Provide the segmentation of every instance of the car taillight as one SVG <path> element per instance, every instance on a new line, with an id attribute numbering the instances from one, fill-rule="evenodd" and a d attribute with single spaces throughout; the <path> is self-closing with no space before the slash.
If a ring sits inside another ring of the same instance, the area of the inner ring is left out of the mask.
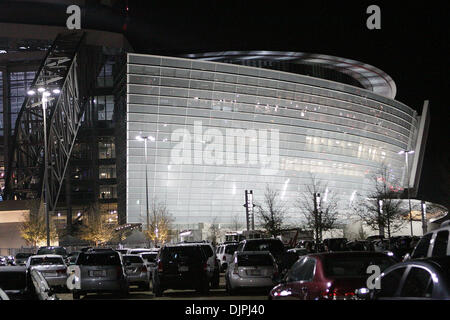
<path id="1" fill-rule="evenodd" d="M 117 279 L 121 279 L 123 275 L 123 271 L 121 266 L 118 266 L 116 267 Z"/>
<path id="2" fill-rule="evenodd" d="M 239 264 L 235 263 L 233 271 L 233 274 L 238 275 L 238 265 Z"/>
<path id="3" fill-rule="evenodd" d="M 279 272 L 278 271 L 278 266 L 275 262 L 273 265 L 273 276 L 274 278 L 278 277 Z"/>
<path id="4" fill-rule="evenodd" d="M 327 290 L 322 294 L 323 298 L 333 300 L 350 300 L 354 299 L 355 295 L 355 293 L 351 291 L 346 291 L 340 290 L 336 288 L 337 289 L 331 290 Z"/>
<path id="5" fill-rule="evenodd" d="M 148 271 L 146 266 L 144 266 L 146 265 L 142 266 L 141 271 L 142 272 L 146 273 Z"/>
<path id="6" fill-rule="evenodd" d="M 159 260 L 158 267 L 158 272 L 163 272 L 163 263 L 160 261 Z"/>

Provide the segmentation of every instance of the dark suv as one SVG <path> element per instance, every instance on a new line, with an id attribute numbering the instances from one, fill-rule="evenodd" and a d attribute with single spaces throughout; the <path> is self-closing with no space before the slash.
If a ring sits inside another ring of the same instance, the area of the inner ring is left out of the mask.
<path id="1" fill-rule="evenodd" d="M 193 244 L 191 245 L 184 244 L 182 245 L 166 245 L 161 248 L 157 258 L 157 267 L 153 271 L 152 279 L 153 293 L 158 297 L 163 295 L 164 290 L 169 289 L 194 289 L 202 293 L 207 293 L 209 289 L 208 267 L 207 262 L 208 258 L 201 246 Z"/>
<path id="2" fill-rule="evenodd" d="M 59 246 L 43 246 L 38 249 L 36 255 L 46 255 L 50 254 L 61 255 L 63 258 L 66 264 L 69 264 L 68 255 L 66 248 Z"/>

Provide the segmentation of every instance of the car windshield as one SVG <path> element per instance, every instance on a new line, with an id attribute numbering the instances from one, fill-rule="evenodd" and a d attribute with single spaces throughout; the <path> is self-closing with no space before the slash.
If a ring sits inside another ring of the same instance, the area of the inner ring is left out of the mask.
<path id="1" fill-rule="evenodd" d="M 336 256 L 332 257 L 326 257 L 323 262 L 325 275 L 329 277 L 360 277 L 362 276 L 367 277 L 367 270 L 368 266 L 373 265 L 379 266 L 381 271 L 385 270 L 388 267 L 396 263 L 396 261 L 390 257 L 376 256 Z"/>
<path id="2" fill-rule="evenodd" d="M 65 249 L 60 247 L 58 248 L 40 248 L 37 253 L 37 255 L 51 254 L 55 254 L 64 256 L 68 254 L 67 253 Z"/>
<path id="3" fill-rule="evenodd" d="M 99 253 L 80 253 L 77 262 L 78 265 L 94 265 L 103 266 L 108 265 L 106 266 L 115 265 L 121 265 L 121 260 L 120 262 L 119 254 L 115 252 L 103 252 Z"/>
<path id="4" fill-rule="evenodd" d="M 163 256 L 165 259 L 172 260 L 191 260 L 200 261 L 204 260 L 204 256 L 202 254 L 201 248 L 198 246 L 178 246 L 176 247 L 167 247 L 163 252 Z"/>
<path id="5" fill-rule="evenodd" d="M 272 253 L 280 254 L 284 251 L 284 247 L 282 242 L 280 241 L 266 240 L 260 240 L 256 241 L 248 241 L 245 246 L 245 251 L 269 251 Z"/>
<path id="6" fill-rule="evenodd" d="M 229 245 L 225 247 L 225 253 L 228 254 L 232 254 L 236 251 L 237 247 L 237 243 L 236 245 Z"/>
<path id="7" fill-rule="evenodd" d="M 148 250 L 145 249 L 141 250 L 134 250 L 130 251 L 130 254 L 138 254 L 150 251 Z"/>
<path id="8" fill-rule="evenodd" d="M 238 255 L 238 266 L 271 266 L 273 265 L 273 261 L 270 255 L 268 254 L 240 254 L 242 255 Z"/>
<path id="9" fill-rule="evenodd" d="M 138 256 L 124 256 L 123 258 L 124 262 L 129 263 L 143 263 L 142 259 Z"/>
<path id="10" fill-rule="evenodd" d="M 152 262 L 156 261 L 157 253 L 149 253 L 145 254 L 142 254 L 142 258 L 148 260 L 146 261 Z"/>
<path id="11" fill-rule="evenodd" d="M 62 258 L 56 257 L 41 257 L 37 258 L 31 258 L 30 265 L 60 265 L 64 264 L 64 262 Z"/>
<path id="12" fill-rule="evenodd" d="M 33 255 L 32 253 L 17 253 L 15 257 L 17 259 L 22 259 L 27 258 Z"/>

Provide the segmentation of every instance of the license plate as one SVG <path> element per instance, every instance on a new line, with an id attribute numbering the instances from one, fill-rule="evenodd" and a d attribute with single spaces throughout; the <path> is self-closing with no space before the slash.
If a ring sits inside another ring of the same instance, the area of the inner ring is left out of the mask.
<path id="1" fill-rule="evenodd" d="M 179 266 L 178 270 L 180 271 L 178 272 L 186 272 L 190 269 L 186 266 Z"/>
<path id="2" fill-rule="evenodd" d="M 45 272 L 45 276 L 54 277 L 58 276 L 57 275 L 57 273 L 55 272 Z"/>
<path id="3" fill-rule="evenodd" d="M 105 271 L 101 270 L 93 270 L 95 271 L 91 271 L 91 276 L 96 277 L 100 277 L 105 276 Z"/>

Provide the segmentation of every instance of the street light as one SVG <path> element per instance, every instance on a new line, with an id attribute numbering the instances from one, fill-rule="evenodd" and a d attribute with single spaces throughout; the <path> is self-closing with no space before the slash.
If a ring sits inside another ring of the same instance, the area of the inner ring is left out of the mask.
<path id="1" fill-rule="evenodd" d="M 155 139 L 153 136 L 144 136 L 138 135 L 140 136 L 136 136 L 136 140 L 139 141 L 144 141 L 144 145 L 145 163 L 145 184 L 146 204 L 146 208 L 147 226 L 147 230 L 149 230 L 150 221 L 149 220 L 149 211 L 148 190 L 148 171 L 147 150 L 147 142 L 148 140 L 154 143 Z M 154 213 L 155 224 L 155 234 L 157 237 L 158 230 L 156 222 L 156 213 Z"/>
<path id="2" fill-rule="evenodd" d="M 50 246 L 50 221 L 48 203 L 49 199 L 48 192 L 48 161 L 47 138 L 46 111 L 48 99 L 52 94 L 44 87 L 38 87 L 37 92 L 41 94 L 41 100 L 43 116 L 44 143 L 44 207 L 46 219 L 46 234 L 47 246 Z M 36 91 L 34 89 L 30 89 L 27 93 L 30 97 L 36 95 Z M 60 94 L 60 89 L 56 88 L 52 90 L 56 94 Z"/>
<path id="3" fill-rule="evenodd" d="M 408 202 L 409 206 L 410 220 L 411 236 L 413 236 L 413 230 L 412 215 L 412 211 L 410 197 L 410 185 L 409 187 L 410 177 L 409 168 L 408 155 L 414 153 L 414 150 L 402 150 L 398 152 L 398 154 L 403 155 L 404 153 L 405 157 L 405 161 L 407 173 L 407 190 Z"/>
<path id="4" fill-rule="evenodd" d="M 426 202 L 422 200 L 421 204 L 422 222 L 422 226 L 423 234 L 424 236 L 427 232 L 427 221 Z"/>

